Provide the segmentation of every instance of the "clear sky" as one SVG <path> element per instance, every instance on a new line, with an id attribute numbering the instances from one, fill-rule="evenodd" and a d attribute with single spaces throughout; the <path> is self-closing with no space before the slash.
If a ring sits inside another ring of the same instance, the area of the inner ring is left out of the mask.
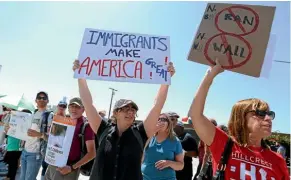
<path id="1" fill-rule="evenodd" d="M 186 116 L 195 93 L 206 70 L 207 66 L 187 61 L 187 57 L 194 35 L 199 25 L 207 3 L 201 2 L 70 2 L 0 2 L 1 27 L 0 32 L 0 63 L 3 67 L 0 76 L 0 94 L 17 95 L 24 93 L 26 97 L 34 101 L 36 93 L 40 90 L 49 92 L 50 104 L 55 104 L 64 96 L 72 97 L 78 95 L 77 79 L 73 79 L 72 62 L 78 55 L 83 34 L 85 28 L 91 28 L 156 35 L 171 36 L 171 59 L 175 65 L 177 73 L 173 79 L 164 111 L 172 110 L 177 112 L 182 116 Z M 239 100 L 252 97 L 260 98 L 268 102 L 277 115 L 273 125 L 273 131 L 278 130 L 282 132 L 290 132 L 290 64 L 273 62 L 270 78 L 254 78 L 230 72 L 225 72 L 218 77 L 213 84 L 207 100 L 205 114 L 210 117 L 215 117 L 219 123 L 227 123 L 232 105 Z M 96 107 L 108 111 L 110 102 L 111 92 L 108 88 L 112 87 L 119 90 L 114 97 L 114 103 L 117 99 L 126 97 L 135 100 L 140 108 L 139 119 L 144 119 L 153 104 L 159 85 L 92 81 L 88 81 Z M 284 61 L 290 61 L 290 7 L 289 2 L 234 2 L 242 4 L 269 5 L 277 7 L 271 33 L 276 35 L 277 41 L 275 49 L 274 59 Z"/>

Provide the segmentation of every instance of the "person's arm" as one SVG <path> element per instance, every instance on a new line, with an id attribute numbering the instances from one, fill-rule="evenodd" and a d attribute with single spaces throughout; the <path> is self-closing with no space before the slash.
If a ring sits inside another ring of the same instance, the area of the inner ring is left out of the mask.
<path id="1" fill-rule="evenodd" d="M 209 89 L 216 75 L 223 71 L 223 70 L 218 62 L 217 61 L 216 65 L 208 70 L 195 96 L 189 111 L 189 114 L 192 120 L 193 127 L 200 138 L 201 140 L 205 142 L 205 144 L 210 145 L 213 141 L 215 134 L 215 126 L 205 117 L 203 113 L 206 99 Z"/>
<path id="2" fill-rule="evenodd" d="M 158 93 L 156 97 L 155 102 L 153 107 L 150 111 L 144 122 L 144 127 L 148 138 L 152 137 L 154 135 L 155 131 L 155 127 L 158 121 L 158 119 L 161 113 L 161 111 L 165 103 L 167 97 L 169 85 L 162 84 L 159 89 Z M 168 73 L 169 71 L 172 78 L 173 74 L 174 76 L 175 70 L 173 66 L 173 63 L 170 63 L 169 67 L 168 65 Z"/>
<path id="3" fill-rule="evenodd" d="M 98 113 L 95 107 L 94 108 L 92 97 L 86 81 L 85 79 L 78 79 L 79 92 L 80 96 L 81 99 L 84 106 L 88 121 L 93 131 L 94 131 L 96 135 L 102 120 L 102 119 L 100 115 Z M 74 63 L 73 71 L 74 69 L 74 71 L 80 67 L 79 62 L 77 59 Z"/>
<path id="4" fill-rule="evenodd" d="M 159 170 L 162 170 L 168 167 L 169 167 L 176 171 L 182 170 L 184 167 L 184 153 L 181 153 L 175 156 L 175 161 L 167 160 L 161 160 L 155 163 L 155 167 Z"/>
<path id="5" fill-rule="evenodd" d="M 95 158 L 96 154 L 95 147 L 95 141 L 93 140 L 88 140 L 87 142 L 86 140 L 87 153 L 84 157 L 75 164 L 71 165 L 73 166 L 65 165 L 67 166 L 57 168 L 57 172 L 58 170 L 62 175 L 66 175 L 72 172 L 73 170 L 78 168 L 87 163 L 94 158 Z"/>
<path id="6" fill-rule="evenodd" d="M 87 152 L 85 156 L 79 161 L 76 164 L 72 165 L 73 169 L 76 169 L 87 163 L 93 159 L 94 159 L 96 155 L 95 146 L 95 141 L 93 140 L 88 140 L 90 141 L 86 141 Z"/>

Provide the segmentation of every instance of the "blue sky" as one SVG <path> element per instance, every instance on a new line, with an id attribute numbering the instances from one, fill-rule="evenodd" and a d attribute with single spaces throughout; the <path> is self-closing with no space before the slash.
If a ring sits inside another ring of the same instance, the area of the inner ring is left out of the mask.
<path id="1" fill-rule="evenodd" d="M 186 116 L 195 93 L 206 70 L 207 66 L 187 61 L 187 57 L 194 35 L 199 25 L 207 3 L 202 2 L 73 2 L 0 2 L 0 10 L 1 20 L 0 37 L 1 41 L 0 50 L 2 70 L 0 74 L 0 94 L 17 95 L 24 93 L 26 97 L 34 100 L 36 92 L 43 89 L 49 93 L 51 104 L 55 104 L 64 96 L 72 97 L 78 95 L 77 79 L 73 79 L 72 62 L 78 55 L 83 34 L 85 28 L 91 28 L 167 36 L 171 37 L 171 59 L 175 65 L 177 73 L 173 79 L 164 111 L 171 110 L 177 111 L 181 116 Z M 213 84 L 206 103 L 205 114 L 210 117 L 214 117 L 222 124 L 228 121 L 232 105 L 237 101 L 246 98 L 255 97 L 263 99 L 269 103 L 271 107 L 276 113 L 276 118 L 273 124 L 273 131 L 278 130 L 282 132 L 290 132 L 290 68 L 289 64 L 273 62 L 270 78 L 254 78 L 230 72 L 225 72 L 218 77 Z M 140 106 L 139 119 L 144 119 L 153 104 L 159 85 L 94 81 L 88 81 L 96 107 L 108 111 L 111 95 L 111 91 L 107 88 L 112 87 L 119 90 L 114 97 L 114 101 L 120 98 L 131 98 Z M 271 33 L 275 34 L 277 39 L 274 57 L 275 60 L 290 61 L 290 7 L 289 2 L 234 2 L 241 4 L 268 5 L 277 7 Z"/>

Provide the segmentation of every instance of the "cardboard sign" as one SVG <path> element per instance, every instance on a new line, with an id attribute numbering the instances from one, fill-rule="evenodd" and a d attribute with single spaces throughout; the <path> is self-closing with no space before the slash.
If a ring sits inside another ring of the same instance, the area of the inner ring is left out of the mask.
<path id="1" fill-rule="evenodd" d="M 46 152 L 45 161 L 46 162 L 51 165 L 59 167 L 64 167 L 67 163 L 68 158 L 73 138 L 76 124 L 76 121 L 73 121 L 69 118 L 56 115 L 55 115 L 53 119 L 53 121 L 50 128 L 50 132 L 48 140 L 47 148 Z"/>
<path id="2" fill-rule="evenodd" d="M 30 139 L 30 138 L 27 134 L 28 129 L 30 129 L 32 125 L 32 114 L 28 113 L 15 111 L 11 111 L 9 123 L 9 127 L 10 127 L 7 133 L 7 135 L 14 137 L 18 139 L 26 141 Z"/>
<path id="3" fill-rule="evenodd" d="M 235 72 L 251 76 L 258 77 L 260 76 L 261 71 L 268 43 L 272 24 L 275 11 L 275 7 L 244 5 L 225 4 L 215 3 L 209 3 L 206 8 L 204 15 L 190 50 L 188 57 L 189 60 L 208 65 L 215 65 L 215 59 L 218 58 L 223 68 Z"/>
<path id="4" fill-rule="evenodd" d="M 163 36 L 156 36 L 109 31 L 86 28 L 84 34 L 82 43 L 78 58 L 81 66 L 80 69 L 75 71 L 74 78 L 84 78 L 94 80 L 116 81 L 123 82 L 147 83 L 156 84 L 170 84 L 170 75 L 167 70 L 168 63 L 170 62 L 170 38 Z"/>

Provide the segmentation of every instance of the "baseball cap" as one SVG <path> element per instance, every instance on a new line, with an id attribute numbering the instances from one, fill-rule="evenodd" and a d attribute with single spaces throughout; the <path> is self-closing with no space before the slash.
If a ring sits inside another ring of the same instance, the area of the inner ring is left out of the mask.
<path id="1" fill-rule="evenodd" d="M 45 95 L 47 99 L 49 99 L 48 95 L 49 94 L 44 91 L 41 91 L 37 93 L 36 98 L 41 94 Z"/>
<path id="2" fill-rule="evenodd" d="M 116 111 L 114 110 L 119 109 L 126 106 L 131 104 L 135 110 L 136 109 L 138 112 L 138 107 L 135 102 L 131 101 L 133 100 L 123 99 L 118 100 L 116 103 L 115 103 L 113 111 Z"/>
<path id="3" fill-rule="evenodd" d="M 74 98 L 73 98 L 69 101 L 69 105 L 74 104 L 75 104 L 81 107 L 84 107 L 81 99 L 82 98 L 76 97 Z"/>
<path id="4" fill-rule="evenodd" d="M 169 117 L 175 117 L 179 118 L 180 116 L 176 113 L 171 111 L 166 113 Z"/>
<path id="5" fill-rule="evenodd" d="M 184 123 L 180 121 L 178 121 L 176 125 L 182 127 L 184 127 Z"/>
<path id="6" fill-rule="evenodd" d="M 64 101 L 61 101 L 57 104 L 60 105 L 66 105 L 68 104 Z"/>

